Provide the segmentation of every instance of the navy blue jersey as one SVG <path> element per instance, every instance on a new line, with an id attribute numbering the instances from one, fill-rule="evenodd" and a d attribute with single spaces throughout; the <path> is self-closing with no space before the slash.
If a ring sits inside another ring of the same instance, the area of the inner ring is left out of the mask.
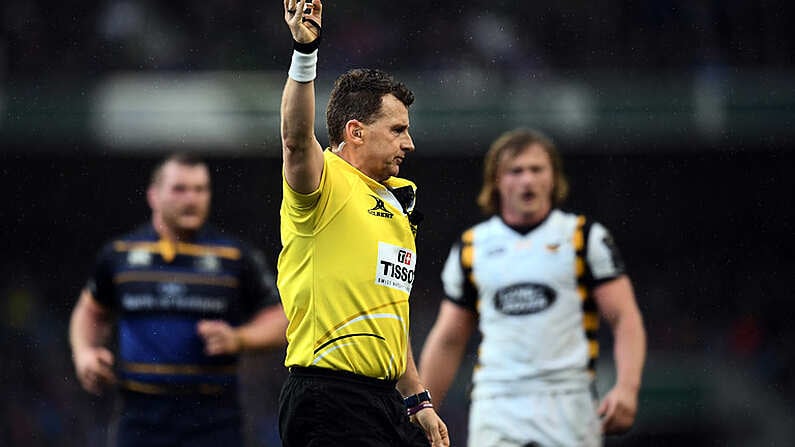
<path id="1" fill-rule="evenodd" d="M 214 393 L 229 389 L 236 381 L 236 356 L 208 356 L 204 354 L 204 345 L 197 333 L 197 321 L 204 319 L 221 319 L 234 326 L 244 323 L 262 307 L 279 303 L 279 298 L 273 275 L 262 254 L 209 226 L 203 227 L 192 240 L 174 243 L 161 238 L 150 223 L 105 245 L 99 254 L 94 273 L 87 286 L 97 302 L 118 315 L 118 343 L 117 364 L 121 387 L 147 393 L 165 393 L 176 391 Z"/>

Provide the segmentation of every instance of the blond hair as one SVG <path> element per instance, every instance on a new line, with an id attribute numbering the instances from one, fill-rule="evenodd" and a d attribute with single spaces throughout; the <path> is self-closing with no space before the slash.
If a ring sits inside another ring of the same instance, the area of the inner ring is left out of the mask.
<path id="1" fill-rule="evenodd" d="M 500 165 L 504 160 L 516 157 L 523 151 L 529 147 L 536 144 L 543 148 L 550 158 L 553 171 L 553 187 L 551 197 L 553 205 L 558 206 L 564 202 L 568 194 L 568 182 L 563 171 L 563 160 L 552 140 L 540 132 L 533 130 L 520 128 L 503 133 L 493 142 L 484 158 L 483 183 L 477 199 L 477 203 L 484 214 L 489 215 L 497 214 L 500 210 L 500 196 L 496 184 Z"/>

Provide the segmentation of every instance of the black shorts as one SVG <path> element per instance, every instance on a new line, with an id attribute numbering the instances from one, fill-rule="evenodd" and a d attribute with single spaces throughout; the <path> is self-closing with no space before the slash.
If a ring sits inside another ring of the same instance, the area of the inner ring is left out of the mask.
<path id="1" fill-rule="evenodd" d="M 111 444 L 120 447 L 189 446 L 193 447 L 212 446 L 234 447 L 243 445 L 241 410 L 235 392 L 215 396 L 209 395 L 152 395 L 123 391 L 121 395 L 121 408 L 115 423 L 115 435 L 111 432 Z"/>
<path id="2" fill-rule="evenodd" d="M 293 367 L 281 391 L 280 400 L 279 426 L 283 447 L 426 447 L 430 445 L 422 429 L 417 425 L 410 422 L 404 406 L 402 397 L 395 387 L 396 381 L 386 381 L 348 373 L 318 368 L 297 368 Z"/>

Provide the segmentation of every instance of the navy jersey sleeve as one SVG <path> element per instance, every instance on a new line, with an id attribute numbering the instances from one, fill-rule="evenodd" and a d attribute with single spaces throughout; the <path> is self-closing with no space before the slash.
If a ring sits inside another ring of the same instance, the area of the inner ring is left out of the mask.
<path id="1" fill-rule="evenodd" d="M 260 250 L 245 247 L 242 251 L 242 265 L 240 282 L 242 288 L 243 310 L 246 315 L 250 316 L 264 307 L 280 303 L 280 299 L 275 280 L 275 276 L 265 256 Z"/>
<path id="2" fill-rule="evenodd" d="M 97 255 L 93 272 L 86 283 L 86 287 L 98 303 L 107 308 L 116 308 L 116 303 L 113 282 L 113 251 L 112 244 L 106 244 Z"/>

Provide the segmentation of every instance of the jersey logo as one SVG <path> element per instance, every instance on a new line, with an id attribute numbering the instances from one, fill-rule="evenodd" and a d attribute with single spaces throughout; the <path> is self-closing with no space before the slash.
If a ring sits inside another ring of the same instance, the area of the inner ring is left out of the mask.
<path id="1" fill-rule="evenodd" d="M 560 243 L 555 243 L 553 244 L 548 244 L 547 243 L 546 248 L 549 252 L 556 253 L 559 249 L 561 245 Z"/>
<path id="2" fill-rule="evenodd" d="M 129 266 L 147 266 L 151 265 L 152 259 L 152 255 L 148 251 L 135 249 L 129 252 L 127 258 L 127 262 Z"/>
<path id="3" fill-rule="evenodd" d="M 220 261 L 217 257 L 210 254 L 208 254 L 195 259 L 195 266 L 198 270 L 206 272 L 219 272 L 221 265 Z"/>
<path id="4" fill-rule="evenodd" d="M 505 247 L 497 247 L 489 249 L 486 253 L 486 256 L 490 256 L 489 257 L 501 255 L 506 251 Z"/>
<path id="5" fill-rule="evenodd" d="M 526 315 L 540 312 L 550 307 L 554 302 L 556 298 L 556 292 L 551 288 L 543 284 L 531 283 L 523 283 L 504 288 L 500 290 L 495 294 L 494 301 L 495 308 L 500 312 L 507 315 Z"/>
<path id="6" fill-rule="evenodd" d="M 387 218 L 391 219 L 394 215 L 393 213 L 386 209 L 385 204 L 383 200 L 373 195 L 370 195 L 376 202 L 375 206 L 368 210 L 368 213 L 375 216 Z"/>
<path id="7" fill-rule="evenodd" d="M 165 282 L 163 283 L 158 283 L 157 289 L 161 296 L 173 298 L 179 297 L 185 295 L 187 291 L 187 287 L 185 284 L 173 282 Z"/>
<path id="8" fill-rule="evenodd" d="M 376 267 L 375 284 L 410 293 L 413 283 L 415 275 L 416 259 L 416 253 L 410 249 L 379 241 L 378 246 L 378 261 Z"/>

